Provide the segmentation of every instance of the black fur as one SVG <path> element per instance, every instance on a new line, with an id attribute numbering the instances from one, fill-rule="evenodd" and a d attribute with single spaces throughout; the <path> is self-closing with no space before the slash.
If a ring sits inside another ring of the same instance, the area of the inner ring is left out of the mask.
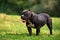
<path id="1" fill-rule="evenodd" d="M 46 24 L 48 27 L 50 31 L 51 36 L 52 34 L 52 20 L 48 14 L 44 13 L 37 14 L 29 10 L 23 10 L 22 15 L 25 15 L 20 17 L 24 20 L 26 20 L 26 24 L 30 37 L 32 34 L 32 29 L 31 28 L 33 27 L 28 27 L 29 23 L 30 24 L 28 21 L 29 19 L 31 23 L 34 24 L 34 28 L 36 28 L 36 35 L 39 35 L 40 29 L 42 26 Z"/>

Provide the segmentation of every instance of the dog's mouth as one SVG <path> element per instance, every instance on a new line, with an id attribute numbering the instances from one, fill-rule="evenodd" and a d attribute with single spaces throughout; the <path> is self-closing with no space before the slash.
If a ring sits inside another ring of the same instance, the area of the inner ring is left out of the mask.
<path id="1" fill-rule="evenodd" d="M 26 21 L 27 20 L 23 20 L 22 18 L 22 22 L 25 23 Z"/>
<path id="2" fill-rule="evenodd" d="M 25 23 L 26 22 L 28 18 L 26 17 L 21 17 L 23 23 Z"/>

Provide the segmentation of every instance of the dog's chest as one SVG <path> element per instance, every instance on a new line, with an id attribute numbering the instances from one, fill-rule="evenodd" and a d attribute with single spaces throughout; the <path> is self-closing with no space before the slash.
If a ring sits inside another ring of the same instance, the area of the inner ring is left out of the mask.
<path id="1" fill-rule="evenodd" d="M 29 19 L 28 21 L 29 25 L 27 26 L 30 27 L 34 28 L 34 24 L 32 24 L 32 23 Z"/>

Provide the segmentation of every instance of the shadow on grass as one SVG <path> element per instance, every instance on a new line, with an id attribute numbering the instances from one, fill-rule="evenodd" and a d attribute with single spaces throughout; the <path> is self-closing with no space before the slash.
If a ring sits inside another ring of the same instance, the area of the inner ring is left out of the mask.
<path id="1" fill-rule="evenodd" d="M 6 39 L 12 40 L 16 40 L 14 39 L 19 40 L 17 39 L 22 40 L 24 39 L 25 40 L 29 39 L 27 40 L 34 40 L 32 39 L 36 40 L 39 39 L 37 40 L 41 39 L 39 40 L 60 40 L 60 34 L 56 34 L 50 35 L 44 33 L 39 35 L 39 36 L 34 35 L 36 34 L 32 34 L 32 36 L 28 36 L 30 35 L 27 33 L 15 34 L 8 34 L 8 33 L 4 35 L 0 35 L 0 39 L 6 40 L 4 39 L 8 40 Z"/>
<path id="2" fill-rule="evenodd" d="M 0 39 L 22 39 L 30 37 L 34 37 L 33 36 L 29 36 L 29 34 L 27 33 L 23 33 L 21 34 L 10 34 L 0 35 Z M 33 34 L 34 36 L 36 35 L 34 34 Z"/>
<path id="3" fill-rule="evenodd" d="M 5 34 L 7 35 L 18 36 L 30 36 L 26 33 L 21 33 L 23 34 Z"/>
<path id="4" fill-rule="evenodd" d="M 23 33 L 19 34 L 7 34 L 5 35 L 14 36 L 31 36 L 27 33 Z M 32 34 L 32 36 L 37 36 L 34 34 Z"/>

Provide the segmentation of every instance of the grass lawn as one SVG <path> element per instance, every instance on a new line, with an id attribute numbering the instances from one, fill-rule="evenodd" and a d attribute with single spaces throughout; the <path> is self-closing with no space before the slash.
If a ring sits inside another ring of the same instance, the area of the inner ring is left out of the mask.
<path id="1" fill-rule="evenodd" d="M 41 32 L 39 36 L 37 36 L 36 37 L 35 32 L 37 30 L 33 29 L 33 35 L 31 36 L 29 36 L 27 29 L 25 25 L 25 23 L 22 23 L 20 17 L 21 16 L 13 15 L 8 15 L 1 13 L 0 14 L 0 40 L 60 40 L 60 18 L 54 17 L 52 17 L 53 23 L 53 35 L 51 35 L 49 34 L 49 30 L 47 26 L 45 24 L 45 26 L 41 28 Z"/>

